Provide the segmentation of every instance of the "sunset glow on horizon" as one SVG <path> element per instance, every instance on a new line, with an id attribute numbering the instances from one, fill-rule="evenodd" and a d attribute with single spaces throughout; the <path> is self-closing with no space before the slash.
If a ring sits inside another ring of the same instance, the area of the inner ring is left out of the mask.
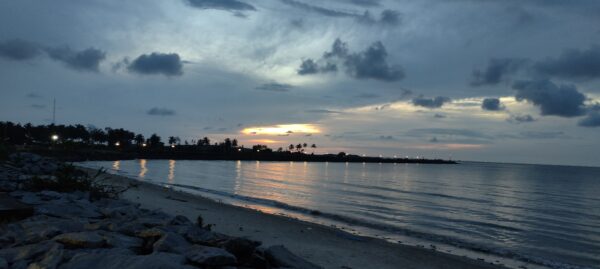
<path id="1" fill-rule="evenodd" d="M 263 126 L 249 127 L 242 130 L 241 133 L 249 135 L 284 135 L 296 133 L 307 134 L 317 134 L 322 132 L 317 125 L 311 124 L 279 124 L 281 125 Z"/>

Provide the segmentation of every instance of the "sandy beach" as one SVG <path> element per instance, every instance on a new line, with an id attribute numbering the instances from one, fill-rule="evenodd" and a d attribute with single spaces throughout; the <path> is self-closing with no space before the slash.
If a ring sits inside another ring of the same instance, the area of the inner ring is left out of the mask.
<path id="1" fill-rule="evenodd" d="M 268 214 L 252 209 L 225 204 L 206 198 L 143 182 L 112 174 L 105 174 L 106 179 L 113 184 L 122 185 L 133 185 L 127 191 L 122 194 L 122 198 L 135 202 L 140 203 L 142 208 L 155 209 L 160 209 L 170 214 L 184 215 L 190 219 L 195 219 L 200 214 L 206 223 L 214 224 L 213 230 L 226 234 L 262 241 L 265 246 L 282 244 L 298 255 L 312 262 L 325 268 L 464 268 L 503 268 L 503 267 L 464 257 L 439 252 L 429 249 L 392 243 L 379 239 L 358 236 L 347 233 L 334 228 L 277 215 Z M 91 173 L 95 172 L 90 169 L 85 169 Z"/>

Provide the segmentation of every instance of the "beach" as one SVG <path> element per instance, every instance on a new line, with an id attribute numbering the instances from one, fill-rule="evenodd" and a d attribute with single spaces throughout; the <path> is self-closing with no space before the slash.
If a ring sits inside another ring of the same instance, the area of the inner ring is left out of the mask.
<path id="1" fill-rule="evenodd" d="M 129 189 L 122 194 L 122 198 L 136 203 L 140 203 L 142 208 L 152 209 L 158 209 L 173 215 L 182 215 L 194 220 L 200 214 L 206 223 L 214 225 L 213 230 L 229 235 L 243 237 L 262 242 L 266 246 L 283 244 L 295 254 L 325 268 L 460 268 L 503 268 L 499 266 L 490 264 L 486 262 L 440 252 L 431 249 L 391 243 L 384 240 L 353 235 L 332 227 L 324 226 L 282 216 L 270 214 L 247 208 L 234 206 L 198 196 L 112 174 L 103 175 L 113 184 L 124 186 L 131 185 Z M 90 173 L 95 173 L 93 169 L 85 169 Z"/>

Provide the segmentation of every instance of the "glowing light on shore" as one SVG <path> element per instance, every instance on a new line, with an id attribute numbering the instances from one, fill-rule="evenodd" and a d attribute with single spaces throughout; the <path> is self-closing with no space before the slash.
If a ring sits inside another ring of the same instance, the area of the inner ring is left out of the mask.
<path id="1" fill-rule="evenodd" d="M 249 127 L 242 130 L 241 133 L 251 135 L 284 135 L 296 133 L 307 134 L 316 134 L 321 132 L 317 125 L 311 124 L 280 124 L 282 125 L 265 126 Z"/>
<path id="2" fill-rule="evenodd" d="M 59 136 L 55 134 L 51 136 L 51 138 L 53 141 L 57 141 L 59 138 Z"/>

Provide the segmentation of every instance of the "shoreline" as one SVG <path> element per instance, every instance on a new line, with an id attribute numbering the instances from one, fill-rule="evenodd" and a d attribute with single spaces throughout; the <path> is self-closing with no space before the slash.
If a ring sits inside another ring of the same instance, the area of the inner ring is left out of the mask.
<path id="1" fill-rule="evenodd" d="M 289 248 L 292 252 L 325 268 L 466 268 L 506 268 L 499 263 L 493 264 L 488 262 L 438 251 L 432 249 L 389 242 L 383 239 L 356 235 L 340 229 L 297 219 L 286 216 L 270 214 L 255 209 L 222 203 L 206 197 L 177 190 L 119 175 L 104 172 L 103 176 L 113 185 L 135 185 L 122 194 L 122 198 L 141 204 L 142 208 L 159 209 L 171 214 L 179 214 L 194 220 L 199 214 L 208 224 L 214 224 L 214 230 L 223 233 L 261 241 L 266 245 L 273 245 L 282 244 Z M 98 170 L 77 166 L 87 172 L 94 172 Z"/>

